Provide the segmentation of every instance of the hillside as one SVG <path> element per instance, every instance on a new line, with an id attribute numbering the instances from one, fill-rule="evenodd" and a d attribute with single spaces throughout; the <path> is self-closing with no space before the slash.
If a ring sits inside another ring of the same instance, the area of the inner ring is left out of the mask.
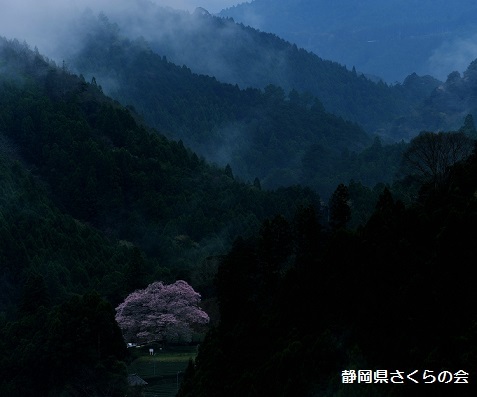
<path id="1" fill-rule="evenodd" d="M 179 277 L 189 280 L 207 298 L 211 297 L 213 273 L 201 273 L 215 257 L 226 253 L 236 235 L 251 235 L 258 229 L 262 220 L 279 213 L 292 214 L 295 209 L 305 204 L 320 209 L 319 197 L 310 190 L 298 186 L 269 191 L 261 190 L 259 185 L 235 180 L 230 167 L 221 168 L 207 163 L 180 142 L 172 141 L 145 126 L 140 117 L 102 93 L 101 87 L 67 71 L 65 65 L 59 67 L 25 44 L 2 38 L 0 42 L 0 234 L 0 328 L 2 352 L 0 359 L 0 395 L 54 395 L 62 390 L 81 390 L 88 378 L 88 395 L 123 394 L 125 383 L 124 361 L 126 357 L 124 342 L 114 319 L 114 308 L 130 292 L 155 280 L 174 281 Z M 75 364 L 68 363 L 72 356 L 78 358 Z"/>
<path id="2" fill-rule="evenodd" d="M 251 181 L 258 177 L 264 188 L 274 188 L 298 183 L 312 187 L 326 199 L 338 183 L 356 180 L 371 186 L 379 182 L 391 182 L 398 166 L 399 148 L 386 160 L 375 153 L 372 164 L 367 160 L 352 162 L 349 155 L 362 157 L 363 149 L 372 149 L 372 138 L 354 125 L 335 117 L 326 110 L 326 105 L 307 91 L 300 91 L 294 88 L 287 92 L 281 85 L 242 89 L 236 85 L 223 83 L 215 77 L 195 73 L 184 64 L 181 68 L 168 57 L 179 49 L 195 65 L 193 58 L 219 64 L 229 71 L 262 70 L 264 75 L 272 75 L 266 60 L 239 52 L 256 46 L 258 54 L 275 53 L 277 42 L 293 51 L 294 47 L 272 35 L 264 34 L 206 14 L 189 14 L 154 8 L 145 20 L 127 20 L 144 33 L 148 33 L 151 41 L 140 38 L 133 40 L 126 35 L 132 31 L 131 26 L 110 22 L 106 16 L 84 15 L 88 33 L 79 51 L 71 56 L 68 65 L 91 79 L 94 75 L 106 91 L 122 103 L 133 105 L 147 122 L 171 138 L 181 140 L 204 158 L 223 166 L 229 163 L 238 177 Z M 466 115 L 473 112 L 472 104 L 459 101 L 445 101 L 435 113 L 446 117 L 438 122 L 425 114 L 427 104 L 443 84 L 429 76 L 421 77 L 414 73 L 408 76 L 402 84 L 394 86 L 372 83 L 352 71 L 338 74 L 339 66 L 328 63 L 331 67 L 319 76 L 334 89 L 329 91 L 343 107 L 359 110 L 361 120 L 383 120 L 380 128 L 375 132 L 386 144 L 393 141 L 409 140 L 423 130 L 457 130 L 463 123 Z M 221 40 L 225 32 L 235 38 L 236 54 L 246 55 L 244 59 L 227 60 L 232 51 L 212 42 Z M 177 19 L 175 29 L 166 36 L 161 29 L 152 34 L 147 23 L 169 27 L 173 16 Z M 461 84 L 467 91 L 472 90 L 472 80 L 463 79 Z M 310 66 L 309 73 L 327 62 L 321 61 Z M 276 82 L 287 84 L 287 75 L 283 74 Z M 297 49 L 312 59 L 319 60 L 316 56 Z M 245 37 L 250 38 L 246 48 L 241 41 Z M 334 80 L 343 82 L 344 92 Z M 380 106 L 389 106 L 393 111 L 387 112 Z M 186 25 L 190 28 L 183 31 L 178 28 Z M 249 65 L 254 62 L 260 63 L 255 67 Z M 215 47 L 216 54 L 208 53 Z M 297 59 L 291 55 L 290 61 Z"/>
<path id="3" fill-rule="evenodd" d="M 454 130 L 460 127 L 467 114 L 472 114 L 475 118 L 477 115 L 477 97 L 475 93 L 477 90 L 477 58 L 467 68 L 462 74 L 458 72 L 454 72 L 450 74 L 445 82 L 434 90 L 429 97 L 418 106 L 409 114 L 395 121 L 391 134 L 397 133 L 397 131 L 404 136 L 412 136 L 417 129 L 421 130 L 442 131 Z"/>
<path id="4" fill-rule="evenodd" d="M 220 82 L 212 77 L 196 74 L 184 66 L 180 67 L 152 51 L 148 43 L 141 39 L 133 41 L 123 36 L 117 26 L 104 19 L 91 20 L 90 37 L 84 43 L 84 47 L 71 62 L 72 67 L 100 83 L 105 82 L 105 90 L 122 103 L 132 105 L 147 123 L 171 138 L 179 140 L 205 158 L 222 166 L 229 164 L 235 175 L 245 180 L 252 181 L 257 177 L 264 188 L 274 188 L 296 184 L 309 185 L 326 199 L 343 178 L 361 178 L 345 165 L 333 174 L 326 169 L 341 162 L 342 153 L 359 153 L 372 144 L 372 137 L 356 124 L 348 122 L 324 110 L 323 105 L 313 96 L 293 90 L 287 93 L 281 87 L 269 85 L 262 90 L 254 88 L 241 89 L 237 86 Z M 309 152 L 318 148 L 327 159 L 318 175 L 309 173 Z M 382 177 L 377 176 L 368 180 L 375 183 Z M 384 179 L 392 178 L 390 173 Z"/>
<path id="5" fill-rule="evenodd" d="M 0 130 L 5 147 L 4 156 L 8 159 L 19 161 L 46 190 L 51 200 L 59 209 L 81 222 L 99 229 L 114 241 L 124 240 L 138 246 L 157 261 L 155 271 L 161 271 L 162 267 L 189 267 L 207 256 L 227 249 L 230 239 L 239 234 L 249 235 L 258 225 L 260 220 L 273 214 L 287 212 L 298 202 L 318 202 L 317 195 L 298 187 L 285 188 L 275 191 L 263 191 L 257 186 L 235 180 L 231 170 L 210 165 L 181 143 L 167 138 L 137 122 L 134 114 L 103 94 L 98 86 L 49 63 L 39 54 L 16 42 L 2 39 L 0 54 L 5 72 L 1 76 L 0 115 Z"/>
<path id="6" fill-rule="evenodd" d="M 339 64 L 319 57 L 273 34 L 260 31 L 238 24 L 233 21 L 198 12 L 190 14 L 163 8 L 151 4 L 132 9 L 125 15 L 111 12 L 104 16 L 115 26 L 120 34 L 132 41 L 139 39 L 144 41 L 152 52 L 178 66 L 184 65 L 194 73 L 214 77 L 220 82 L 238 85 L 240 89 L 252 88 L 263 89 L 270 84 L 280 87 L 287 93 L 293 89 L 301 93 L 308 93 L 319 100 L 327 111 L 359 125 L 371 134 L 386 128 L 392 120 L 407 113 L 440 84 L 436 79 L 425 77 L 416 84 L 409 86 L 408 82 L 394 86 L 374 82 Z M 81 21 L 76 23 L 80 28 L 71 33 L 77 44 L 68 50 L 82 49 L 83 37 L 87 40 L 95 30 L 95 16 L 86 14 Z M 102 76 L 106 88 L 114 88 L 115 76 Z M 76 68 L 75 54 L 71 54 L 69 64 Z M 101 63 L 90 65 L 88 72 L 94 72 L 93 66 L 101 67 Z M 83 73 L 80 64 L 76 72 Z"/>
<path id="7" fill-rule="evenodd" d="M 316 54 L 322 58 L 332 60 L 350 68 L 355 67 L 360 72 L 381 77 L 388 83 L 401 82 L 410 74 L 431 75 L 441 80 L 445 80 L 448 74 L 454 71 L 463 72 L 469 63 L 477 57 L 477 53 L 473 43 L 477 34 L 473 18 L 477 11 L 475 2 L 468 0 L 459 1 L 458 5 L 443 1 L 392 0 L 384 2 L 343 0 L 332 2 L 321 0 L 316 1 L 302 0 L 297 1 L 285 0 L 253 0 L 222 10 L 218 15 L 222 17 L 231 17 L 238 23 L 242 23 L 265 32 L 271 32 Z"/>
<path id="8" fill-rule="evenodd" d="M 259 233 L 251 239 L 238 239 L 222 262 L 216 279 L 222 320 L 202 343 L 194 366 L 190 365 L 178 397 L 240 396 L 249 395 L 309 396 L 416 397 L 424 395 L 469 397 L 475 395 L 476 387 L 471 380 L 476 374 L 477 356 L 475 286 L 465 269 L 477 253 L 475 244 L 477 213 L 476 185 L 477 157 L 475 149 L 473 155 L 446 170 L 449 176 L 440 187 L 432 183 L 422 184 L 416 202 L 406 206 L 386 188 L 382 190 L 372 216 L 364 226 L 355 231 L 344 228 L 324 229 L 312 210 L 299 211 L 291 221 L 278 217 L 264 223 Z M 345 205 L 335 208 L 342 217 Z"/>
<path id="9" fill-rule="evenodd" d="M 61 396 L 122 397 L 133 394 L 127 383 L 127 363 L 132 358 L 113 308 L 152 282 L 191 284 L 194 300 L 212 320 L 198 330 L 201 341 L 196 361 L 189 364 L 178 397 L 263 396 L 397 396 L 423 393 L 391 384 L 350 391 L 339 376 L 346 369 L 428 370 L 473 373 L 477 363 L 475 287 L 466 270 L 456 271 L 454 264 L 470 264 L 475 256 L 476 184 L 477 152 L 468 157 L 476 132 L 473 118 L 461 112 L 475 110 L 475 61 L 462 76 L 454 73 L 445 83 L 412 74 L 396 87 L 370 81 L 354 71 L 320 59 L 276 37 L 200 12 L 193 14 L 164 11 L 145 1 L 142 14 L 129 13 L 113 22 L 105 15 L 84 14 L 75 36 L 62 37 L 72 44 L 59 64 L 17 39 L 0 38 L 0 396 Z M 230 33 L 224 66 L 237 64 L 257 78 L 257 86 L 243 87 L 173 61 L 157 46 L 175 42 L 200 61 L 207 59 L 209 47 L 226 31 Z M 435 179 L 426 179 L 414 162 L 395 184 L 389 185 L 409 147 L 419 154 L 423 142 L 452 143 L 457 136 L 462 158 L 445 146 L 446 161 Z M 275 49 L 283 45 L 285 53 L 302 55 L 289 72 L 300 82 L 302 76 L 314 76 L 307 86 L 319 82 L 350 118 L 329 111 L 323 99 L 307 90 L 284 84 Z M 409 142 L 389 143 L 392 137 L 412 136 L 412 126 L 421 125 L 426 105 L 462 127 L 460 135 L 427 133 Z M 166 304 L 150 299 L 154 310 L 136 306 L 132 313 L 145 320 L 147 334 L 175 329 L 161 320 Z M 169 23 L 173 36 L 160 42 L 151 35 L 153 25 L 165 27 Z M 436 397 L 448 392 L 453 385 L 425 385 Z M 379 121 L 379 134 L 371 134 L 363 125 Z M 176 308 L 186 319 L 190 307 L 181 302 Z M 473 389 L 463 389 L 462 396 L 476 395 Z M 351 110 L 364 121 L 362 125 L 353 119 Z M 192 30 L 180 31 L 185 21 Z M 267 79 L 276 72 L 277 84 Z M 162 343 L 179 340 L 178 334 Z M 309 64 L 301 73 L 294 68 Z"/>

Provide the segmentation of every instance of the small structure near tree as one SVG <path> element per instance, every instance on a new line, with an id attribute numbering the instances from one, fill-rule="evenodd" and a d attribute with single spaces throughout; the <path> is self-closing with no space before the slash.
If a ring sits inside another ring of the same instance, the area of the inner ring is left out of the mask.
<path id="1" fill-rule="evenodd" d="M 148 383 L 137 375 L 138 374 L 131 374 L 129 375 L 128 376 L 128 382 L 129 386 L 136 387 L 146 386 Z"/>
<path id="2" fill-rule="evenodd" d="M 136 374 L 132 374 L 128 375 L 128 381 L 129 389 L 128 396 L 136 397 L 140 397 L 144 395 L 143 392 L 144 387 L 149 384 L 146 381 L 141 378 Z"/>

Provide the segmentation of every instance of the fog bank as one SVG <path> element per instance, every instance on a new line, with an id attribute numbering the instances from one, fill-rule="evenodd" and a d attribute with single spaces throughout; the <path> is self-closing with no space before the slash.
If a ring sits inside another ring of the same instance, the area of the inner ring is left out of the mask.
<path id="1" fill-rule="evenodd" d="M 161 6 L 189 12 L 193 12 L 198 7 L 203 7 L 211 13 L 217 13 L 223 8 L 237 4 L 236 0 L 221 1 L 217 0 L 157 0 L 153 1 L 147 0 L 44 0 L 40 1 L 34 0 L 0 0 L 0 35 L 9 39 L 17 39 L 22 42 L 26 41 L 32 48 L 37 47 L 40 52 L 55 59 L 55 53 L 58 49 L 58 44 L 66 39 L 71 28 L 76 22 L 76 17 L 87 10 L 96 14 L 102 12 L 109 16 L 120 15 L 146 7 L 149 2 Z"/>

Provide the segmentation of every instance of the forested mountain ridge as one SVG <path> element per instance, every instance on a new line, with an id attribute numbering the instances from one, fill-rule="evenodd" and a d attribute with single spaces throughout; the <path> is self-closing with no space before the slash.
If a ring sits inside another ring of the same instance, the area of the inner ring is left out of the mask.
<path id="1" fill-rule="evenodd" d="M 1 394 L 7 396 L 59 395 L 87 390 L 88 395 L 123 395 L 126 388 L 125 345 L 114 317 L 114 307 L 130 292 L 154 280 L 173 281 L 178 277 L 187 279 L 208 298 L 213 276 L 201 273 L 210 257 L 226 253 L 231 242 L 238 234 L 249 235 L 259 228 L 261 220 L 279 213 L 292 214 L 295 208 L 305 205 L 320 209 L 319 197 L 311 190 L 297 186 L 271 191 L 261 190 L 259 182 L 253 184 L 236 181 L 230 167 L 211 166 L 180 142 L 170 140 L 139 122 L 140 117 L 103 94 L 100 86 L 68 71 L 65 64 L 60 68 L 25 44 L 1 38 L 0 45 L 0 273 Z"/>
<path id="2" fill-rule="evenodd" d="M 458 5 L 443 1 L 392 0 L 384 2 L 347 0 L 331 2 L 327 1 L 256 0 L 249 2 L 244 2 L 221 11 L 218 16 L 234 18 L 236 22 L 251 26 L 262 31 L 271 32 L 312 52 L 325 59 L 333 60 L 350 68 L 354 66 L 361 72 L 381 77 L 390 83 L 401 82 L 405 77 L 414 72 L 420 75 L 432 75 L 442 80 L 453 71 L 462 72 L 477 55 L 473 44 L 477 33 L 472 15 L 477 12 L 476 4 L 470 0 L 460 1 Z"/>
<path id="3" fill-rule="evenodd" d="M 423 130 L 434 130 L 437 122 L 425 116 L 400 128 L 399 123 L 411 114 L 418 116 L 431 96 L 443 83 L 430 76 L 421 76 L 411 72 L 401 83 L 390 86 L 382 83 L 375 83 L 336 63 L 322 59 L 270 33 L 263 32 L 235 23 L 231 20 L 197 12 L 193 14 L 183 13 L 150 5 L 150 9 L 139 11 L 135 9 L 126 17 L 113 14 L 110 23 L 105 15 L 101 23 L 109 25 L 111 42 L 103 41 L 104 48 L 94 42 L 90 49 L 83 45 L 79 57 L 76 53 L 69 57 L 70 66 L 80 74 L 82 70 L 89 76 L 96 74 L 110 95 L 123 95 L 123 100 L 132 100 L 135 90 L 133 80 L 142 80 L 142 85 L 157 84 L 166 87 L 170 83 L 169 94 L 174 94 L 173 82 L 178 82 L 177 78 L 159 81 L 152 70 L 145 74 L 135 73 L 127 61 L 127 52 L 138 53 L 131 48 L 136 46 L 145 51 L 143 59 L 162 58 L 173 64 L 183 65 L 192 72 L 211 76 L 242 88 L 251 87 L 263 89 L 270 83 L 284 90 L 285 95 L 294 90 L 304 96 L 317 98 L 327 111 L 359 124 L 366 132 L 379 135 L 386 142 L 408 140 Z M 449 115 L 439 126 L 441 130 L 457 129 L 469 111 L 469 106 L 461 107 L 459 102 L 444 109 Z M 161 90 L 159 86 L 151 98 L 135 98 L 141 101 L 138 106 L 143 109 L 146 102 L 149 120 L 157 123 L 158 119 L 173 121 L 172 115 L 157 114 L 163 107 L 154 105 Z M 104 41 L 105 36 L 93 15 L 85 15 L 82 23 L 89 33 L 89 38 L 80 42 L 91 44 L 91 32 L 99 33 Z M 112 66 L 121 50 L 124 67 L 132 77 L 119 81 L 121 64 L 116 61 L 115 72 L 108 72 L 104 65 Z M 225 120 L 207 111 L 193 117 L 202 120 L 207 113 L 208 124 L 204 126 L 208 134 L 213 124 Z M 181 122 L 176 121 L 176 130 L 182 130 Z M 196 95 L 199 99 L 210 94 L 210 88 L 206 94 Z M 122 38 L 132 41 L 126 47 Z M 175 101 L 175 114 L 181 101 Z M 213 99 L 211 107 L 216 109 L 218 105 Z M 112 59 L 105 59 L 108 52 L 112 53 Z M 226 113 L 230 117 L 231 109 Z"/>
<path id="4" fill-rule="evenodd" d="M 396 120 L 390 130 L 399 131 L 404 136 L 412 136 L 416 129 L 432 131 L 439 131 L 454 130 L 458 128 L 467 114 L 477 115 L 477 97 L 475 93 L 477 89 L 477 59 L 470 63 L 470 64 L 462 74 L 456 71 L 450 73 L 446 81 L 435 89 L 428 98 L 415 108 L 413 112 Z"/>
<path id="5" fill-rule="evenodd" d="M 147 25 L 141 32 L 150 33 L 150 41 L 140 38 L 133 40 L 127 36 L 138 21 L 132 18 L 130 28 L 110 22 L 104 14 L 99 19 L 92 15 L 84 15 L 88 34 L 79 50 L 70 56 L 68 66 L 85 74 L 90 80 L 94 75 L 107 92 L 123 103 L 133 105 L 148 123 L 174 139 L 180 139 L 208 160 L 222 165 L 229 163 L 236 174 L 247 180 L 259 178 L 264 187 L 270 188 L 297 183 L 310 186 L 327 198 L 338 183 L 354 180 L 364 182 L 370 187 L 379 182 L 390 182 L 394 176 L 403 144 L 385 147 L 392 153 L 385 158 L 376 152 L 376 156 L 365 156 L 363 149 L 380 148 L 355 125 L 337 118 L 326 112 L 326 106 L 308 91 L 302 92 L 295 89 L 287 92 L 279 85 L 269 85 L 262 89 L 254 88 L 242 89 L 236 85 L 220 83 L 214 76 L 198 75 L 186 66 L 178 66 L 162 53 L 171 53 L 168 49 L 185 40 L 184 54 L 195 53 L 198 60 L 220 61 L 208 54 L 213 43 L 200 36 L 192 38 L 194 30 L 184 32 L 173 30 L 166 36 L 173 15 L 177 20 L 176 30 L 187 20 L 190 26 L 209 26 L 202 35 L 222 37 L 220 33 L 213 35 L 214 31 L 227 31 L 241 45 L 243 27 L 238 26 L 229 20 L 221 20 L 208 15 L 179 13 L 154 8 L 144 22 L 141 15 L 131 14 Z M 409 140 L 423 130 L 457 130 L 463 123 L 466 115 L 476 111 L 472 94 L 473 80 L 466 77 L 461 79 L 459 92 L 469 98 L 465 101 L 441 101 L 440 108 L 433 111 L 431 103 L 448 84 L 441 83 L 429 76 L 421 77 L 414 73 L 408 76 L 401 85 L 391 86 L 373 83 L 349 71 L 344 71 L 345 92 L 332 82 L 333 94 L 341 101 L 354 101 L 358 107 L 370 100 L 374 103 L 371 110 L 361 110 L 364 118 L 377 114 L 387 120 L 376 133 L 386 143 L 395 139 Z M 248 29 L 251 42 L 283 42 L 275 36 Z M 163 28 L 152 34 L 147 26 L 160 20 Z M 243 62 L 245 71 L 248 66 L 247 58 L 238 57 L 231 65 L 232 69 Z M 394 109 L 392 117 L 378 106 L 385 102 Z M 319 76 L 324 83 L 332 73 L 323 72 Z M 330 62 L 330 70 L 344 70 Z M 396 105 L 396 93 L 404 108 Z M 286 43 L 292 51 L 301 51 Z M 385 99 L 394 98 L 393 106 Z M 183 38 L 187 35 L 191 35 L 190 41 Z M 308 70 L 318 70 L 315 65 Z M 265 51 L 273 51 L 273 45 Z M 202 44 L 192 40 L 203 40 Z M 356 97 L 357 92 L 363 102 Z"/>
<path id="6" fill-rule="evenodd" d="M 407 113 L 430 93 L 441 82 L 429 76 L 417 81 L 413 79 L 393 86 L 373 82 L 340 64 L 324 59 L 270 33 L 260 31 L 236 23 L 232 20 L 220 18 L 198 12 L 190 14 L 162 8 L 151 4 L 137 9 L 133 8 L 127 15 L 117 15 L 111 12 L 107 16 L 119 29 L 122 35 L 131 39 L 144 38 L 153 52 L 177 65 L 184 65 L 194 73 L 212 76 L 222 82 L 236 84 L 243 89 L 250 87 L 262 89 L 271 84 L 281 87 L 287 93 L 293 89 L 301 93 L 308 93 L 320 100 L 327 111 L 359 124 L 369 133 L 374 133 L 386 128 L 391 121 Z M 78 24 L 88 30 L 91 26 L 91 14 L 86 20 Z M 71 61 L 71 67 L 76 68 L 76 61 Z M 81 30 L 74 35 L 81 35 Z M 82 73 L 78 66 L 77 72 Z"/>
<path id="7" fill-rule="evenodd" d="M 103 18 L 90 20 L 89 38 L 85 40 L 83 49 L 71 61 L 72 67 L 90 77 L 94 75 L 99 83 L 105 82 L 105 90 L 122 103 L 133 105 L 148 123 L 173 139 L 180 139 L 188 146 L 208 160 L 223 165 L 230 164 L 235 174 L 243 179 L 252 181 L 258 176 L 263 187 L 270 188 L 299 184 L 311 186 L 323 197 L 328 197 L 338 183 L 354 178 L 359 181 L 365 172 L 349 164 L 341 158 L 343 154 L 358 154 L 373 143 L 372 137 L 357 125 L 325 111 L 320 101 L 309 94 L 293 90 L 287 93 L 279 86 L 269 85 L 262 90 L 255 88 L 241 89 L 235 85 L 222 83 L 212 77 L 196 74 L 184 66 L 180 67 L 152 51 L 149 44 L 142 39 L 133 41 L 125 37 L 117 26 Z M 367 184 L 392 179 L 392 170 L 386 175 L 368 175 Z M 322 161 L 313 166 L 309 163 L 313 155 L 320 153 Z M 335 172 L 330 171 L 335 166 Z"/>
<path id="8" fill-rule="evenodd" d="M 100 38 L 97 47 L 87 47 L 111 57 L 111 80 L 74 74 L 68 61 L 58 66 L 17 40 L 0 39 L 0 394 L 5 396 L 122 396 L 128 393 L 125 342 L 114 316 L 114 308 L 130 292 L 157 280 L 165 282 L 186 278 L 207 299 L 219 297 L 220 314 L 203 343 L 196 363 L 191 364 L 180 396 L 267 395 L 305 396 L 325 391 L 332 395 L 354 394 L 340 383 L 340 371 L 347 368 L 408 369 L 414 366 L 469 371 L 476 367 L 475 289 L 467 272 L 454 272 L 451 263 L 470 263 L 475 256 L 475 156 L 446 169 L 438 190 L 431 182 L 422 186 L 418 202 L 407 208 L 381 185 L 375 214 L 357 230 L 347 230 L 353 204 L 344 183 L 338 186 L 331 198 L 329 216 L 313 190 L 296 185 L 270 191 L 262 188 L 260 179 L 244 182 L 234 174 L 234 168 L 211 165 L 180 140 L 170 140 L 164 134 L 174 133 L 179 124 L 169 120 L 172 132 L 151 129 L 133 106 L 126 108 L 103 93 L 116 78 L 130 78 L 134 82 L 142 72 L 156 78 L 155 69 L 173 71 L 166 79 L 183 79 L 189 83 L 175 100 L 183 98 L 198 107 L 203 104 L 204 119 L 196 119 L 206 133 L 208 115 L 224 116 L 249 112 L 243 104 L 249 101 L 261 111 L 248 117 L 258 126 L 277 121 L 275 143 L 279 147 L 281 126 L 288 123 L 297 130 L 306 121 L 314 128 L 324 126 L 320 141 L 305 148 L 301 158 L 310 180 L 329 167 L 326 176 L 339 170 L 330 168 L 329 153 L 335 143 L 344 170 L 363 165 L 392 169 L 406 145 L 384 146 L 378 137 L 360 153 L 346 151 L 346 145 L 357 149 L 371 138 L 359 126 L 327 113 L 315 97 L 269 84 L 263 91 L 218 84 L 216 79 L 196 75 L 154 54 L 146 40 L 135 41 L 115 35 L 106 22 L 105 38 L 91 30 L 91 39 Z M 186 89 L 197 85 L 218 95 L 191 101 L 198 91 Z M 174 105 L 185 126 L 193 124 L 182 102 Z M 224 92 L 232 99 L 222 111 L 219 105 Z M 123 61 L 133 60 L 130 69 L 112 68 Z M 145 80 L 139 92 L 157 93 Z M 390 386 L 389 395 L 399 395 L 402 389 Z M 469 116 L 468 129 L 475 135 L 475 127 Z M 374 387 L 356 392 L 374 394 Z M 429 387 L 437 395 L 444 389 Z"/>
<path id="9" fill-rule="evenodd" d="M 372 216 L 364 226 L 354 231 L 342 226 L 331 230 L 323 228 L 312 210 L 299 211 L 291 222 L 279 217 L 264 223 L 259 234 L 250 239 L 238 239 L 219 267 L 217 278 L 217 290 L 222 319 L 202 343 L 195 364 L 190 366 L 178 397 L 241 396 L 246 395 L 403 397 L 428 395 L 469 397 L 475 395 L 476 387 L 471 380 L 477 375 L 476 288 L 465 267 L 476 256 L 477 188 L 475 176 L 477 169 L 477 155 L 475 147 L 473 154 L 447 168 L 443 184 L 423 183 L 416 201 L 406 206 L 386 188 L 381 193 Z M 436 144 L 440 135 L 430 133 L 429 137 Z M 359 373 L 371 375 L 368 379 L 359 381 Z"/>
<path id="10" fill-rule="evenodd" d="M 0 101 L 0 131 L 2 135 L 2 156 L 8 161 L 15 161 L 14 169 L 27 167 L 26 176 L 44 187 L 44 193 L 38 192 L 39 198 L 47 194 L 51 203 L 62 211 L 80 222 L 98 229 L 114 241 L 124 240 L 126 246 L 136 245 L 154 259 L 159 272 L 165 267 L 187 268 L 205 255 L 226 249 L 229 240 L 237 234 L 248 234 L 258 227 L 260 220 L 274 213 L 288 212 L 297 203 L 313 203 L 319 207 L 319 197 L 308 189 L 292 187 L 275 191 L 262 191 L 258 185 L 236 181 L 231 170 L 209 165 L 180 142 L 173 141 L 137 123 L 130 112 L 102 94 L 100 87 L 49 63 L 39 54 L 18 42 L 2 39 L 0 50 L 2 66 Z M 18 188 L 9 187 L 5 190 L 7 202 L 12 202 L 7 193 Z M 36 188 L 31 187 L 33 195 Z"/>

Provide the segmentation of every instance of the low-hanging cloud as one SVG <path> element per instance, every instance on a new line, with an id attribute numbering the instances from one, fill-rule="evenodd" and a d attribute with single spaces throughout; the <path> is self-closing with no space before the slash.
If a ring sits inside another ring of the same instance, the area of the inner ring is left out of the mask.
<path id="1" fill-rule="evenodd" d="M 225 1 L 213 0 L 83 0 L 44 0 L 40 1 L 34 0 L 0 0 L 0 35 L 9 39 L 17 39 L 21 42 L 25 41 L 32 47 L 36 47 L 47 56 L 51 56 L 57 48 L 57 43 L 64 41 L 76 17 L 87 10 L 96 14 L 102 12 L 108 15 L 125 14 L 132 9 L 137 10 L 151 3 L 164 7 L 191 12 L 197 7 L 203 7 L 211 13 L 218 13 L 221 9 L 237 4 L 234 0 Z"/>
<path id="2" fill-rule="evenodd" d="M 429 65 L 432 75 L 440 79 L 445 81 L 447 77 L 451 72 L 456 71 L 461 73 L 466 70 L 470 63 L 477 58 L 477 34 L 467 38 L 459 38 L 452 41 L 447 41 L 435 50 L 429 60 Z"/>

